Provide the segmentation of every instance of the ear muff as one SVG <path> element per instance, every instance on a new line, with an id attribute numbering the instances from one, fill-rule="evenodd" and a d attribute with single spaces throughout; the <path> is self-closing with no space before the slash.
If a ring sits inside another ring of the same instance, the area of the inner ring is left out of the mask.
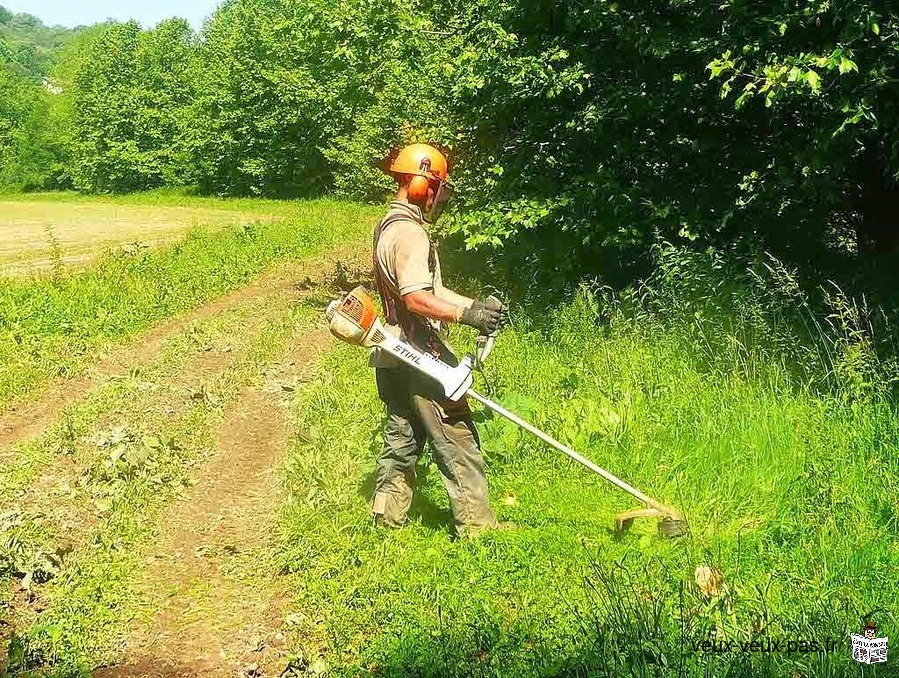
<path id="1" fill-rule="evenodd" d="M 417 203 L 423 203 L 427 198 L 428 190 L 430 183 L 427 177 L 423 176 L 415 176 L 409 183 L 407 190 L 407 196 L 410 202 Z"/>

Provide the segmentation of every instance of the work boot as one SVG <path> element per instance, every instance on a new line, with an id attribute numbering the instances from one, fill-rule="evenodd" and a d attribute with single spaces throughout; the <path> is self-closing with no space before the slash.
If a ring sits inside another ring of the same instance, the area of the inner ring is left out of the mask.
<path id="1" fill-rule="evenodd" d="M 398 530 L 405 526 L 406 522 L 398 522 L 387 519 L 382 515 L 376 514 L 372 514 L 374 527 L 381 529 Z"/>
<path id="2" fill-rule="evenodd" d="M 371 510 L 374 517 L 375 525 L 392 528 L 401 528 L 407 523 L 408 513 L 412 498 L 412 488 L 402 475 L 396 475 L 393 479 L 385 484 L 381 491 L 376 491 L 372 499 Z"/>

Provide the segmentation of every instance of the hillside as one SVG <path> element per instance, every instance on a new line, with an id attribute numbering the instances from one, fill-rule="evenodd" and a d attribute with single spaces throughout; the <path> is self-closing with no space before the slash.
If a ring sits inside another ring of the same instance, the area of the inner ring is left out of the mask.
<path id="1" fill-rule="evenodd" d="M 39 78 L 48 75 L 58 52 L 71 38 L 79 32 L 80 28 L 71 29 L 59 26 L 47 26 L 39 19 L 27 13 L 16 14 L 0 5 L 0 60 L 17 66 L 30 77 Z"/>

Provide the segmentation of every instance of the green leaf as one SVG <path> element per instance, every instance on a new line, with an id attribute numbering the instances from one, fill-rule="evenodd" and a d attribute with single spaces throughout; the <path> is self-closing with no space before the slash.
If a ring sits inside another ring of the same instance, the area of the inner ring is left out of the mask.
<path id="1" fill-rule="evenodd" d="M 845 74 L 851 71 L 858 71 L 857 65 L 852 61 L 846 57 L 842 57 L 839 66 L 839 74 Z"/>
<path id="2" fill-rule="evenodd" d="M 821 88 L 821 83 L 820 76 L 813 70 L 809 70 L 805 76 L 806 81 L 811 88 L 815 92 L 819 92 Z"/>

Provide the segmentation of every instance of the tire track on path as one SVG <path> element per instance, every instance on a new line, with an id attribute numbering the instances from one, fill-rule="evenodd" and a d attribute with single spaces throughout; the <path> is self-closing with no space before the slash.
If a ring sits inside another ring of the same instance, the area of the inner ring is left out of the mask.
<path id="1" fill-rule="evenodd" d="M 62 411 L 85 396 L 94 386 L 127 371 L 149 364 L 157 358 L 167 338 L 191 324 L 211 317 L 243 302 L 272 293 L 273 289 L 282 289 L 289 286 L 293 281 L 280 269 L 267 272 L 247 286 L 216 299 L 209 303 L 163 322 L 122 345 L 112 348 L 93 365 L 85 369 L 86 375 L 73 378 L 54 380 L 47 388 L 43 396 L 32 402 L 18 402 L 0 416 L 0 449 L 13 446 L 40 434 L 55 423 Z"/>
<path id="2" fill-rule="evenodd" d="M 94 671 L 94 678 L 194 676 L 279 676 L 285 666 L 282 602 L 285 598 L 271 546 L 276 513 L 283 497 L 276 473 L 290 438 L 289 407 L 282 395 L 282 383 L 303 380 L 316 356 L 332 345 L 327 329 L 320 327 L 295 335 L 286 358 L 262 387 L 245 388 L 238 402 L 229 409 L 218 435 L 217 454 L 200 469 L 200 482 L 162 518 L 163 530 L 140 588 L 150 608 L 155 611 L 150 625 L 136 630 L 126 639 L 126 660 L 118 666 Z"/>
<path id="3" fill-rule="evenodd" d="M 94 386 L 122 373 L 148 364 L 157 358 L 167 338 L 190 324 L 210 317 L 243 302 L 268 295 L 296 284 L 296 274 L 305 275 L 307 281 L 314 277 L 321 277 L 322 271 L 340 261 L 361 262 L 360 246 L 338 247 L 318 256 L 312 261 L 291 262 L 279 265 L 263 274 L 248 285 L 185 313 L 164 321 L 125 343 L 111 348 L 94 364 L 86 369 L 84 375 L 53 380 L 36 401 L 17 400 L 5 411 L 0 413 L 0 463 L 11 456 L 11 448 L 41 433 L 54 424 L 65 409 L 85 396 Z"/>

